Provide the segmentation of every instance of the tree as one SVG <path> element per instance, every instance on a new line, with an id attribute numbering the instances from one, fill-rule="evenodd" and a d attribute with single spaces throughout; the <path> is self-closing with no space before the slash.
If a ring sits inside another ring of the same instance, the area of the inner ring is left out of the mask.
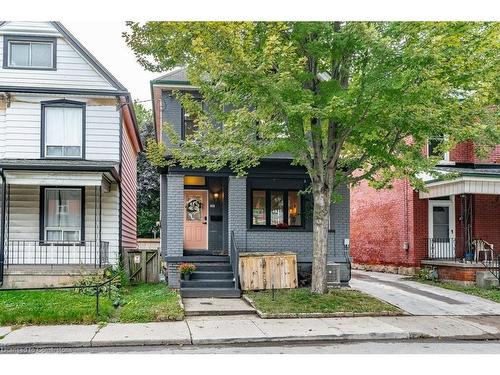
<path id="1" fill-rule="evenodd" d="M 160 213 L 159 175 L 155 166 L 150 163 L 145 153 L 141 152 L 138 156 L 137 161 L 137 199 L 138 213 L 137 228 L 138 236 L 143 237 L 152 237 L 152 231 L 156 229 L 156 224 L 160 219 Z M 155 138 L 155 131 L 151 111 L 147 109 L 141 104 L 135 103 L 134 108 L 138 124 L 141 141 L 145 144 L 152 142 Z"/>
<path id="2" fill-rule="evenodd" d="M 335 189 L 341 184 L 354 184 L 366 178 L 378 188 L 388 186 L 393 178 L 407 177 L 416 189 L 424 187 L 418 173 L 425 171 L 431 172 L 436 159 L 423 156 L 422 151 L 428 138 L 446 136 L 440 147 L 443 151 L 466 139 L 481 140 L 485 146 L 498 142 L 500 136 L 498 117 L 499 24 L 456 22 L 437 23 L 373 22 L 151 22 L 143 24 L 130 22 L 125 38 L 143 66 L 151 71 L 165 71 L 177 66 L 186 66 L 191 83 L 198 87 L 205 99 L 203 108 L 186 94 L 177 93 L 184 106 L 197 115 L 198 131 L 183 141 L 172 131 L 168 132 L 174 147 L 150 148 L 150 154 L 158 161 L 158 152 L 168 152 L 174 161 L 188 167 L 203 167 L 213 171 L 228 165 L 239 175 L 273 152 L 289 152 L 295 164 L 304 166 L 310 176 L 313 199 L 313 259 L 312 292 L 323 293 L 326 289 L 326 264 L 330 201 L 336 198 Z"/>

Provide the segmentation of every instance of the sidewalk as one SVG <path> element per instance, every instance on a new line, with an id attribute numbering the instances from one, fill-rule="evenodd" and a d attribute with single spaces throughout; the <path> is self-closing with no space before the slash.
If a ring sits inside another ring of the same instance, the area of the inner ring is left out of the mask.
<path id="1" fill-rule="evenodd" d="M 443 316 L 358 317 L 346 318 L 273 319 L 261 319 L 252 315 L 236 316 L 204 317 L 189 317 L 184 321 L 159 323 L 127 324 L 112 323 L 101 327 L 97 325 L 30 326 L 12 330 L 8 327 L 0 327 L 0 352 L 11 348 L 30 347 L 87 347 L 110 346 L 161 345 L 195 345 L 243 343 L 310 342 L 319 341 L 356 340 L 391 340 L 429 338 L 452 340 L 465 339 L 485 340 L 490 339 L 500 339 L 500 316 L 457 317 Z"/>

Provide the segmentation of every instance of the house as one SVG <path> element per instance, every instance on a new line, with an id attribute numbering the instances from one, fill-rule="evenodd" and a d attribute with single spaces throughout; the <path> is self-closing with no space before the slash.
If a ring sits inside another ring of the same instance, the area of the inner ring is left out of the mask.
<path id="1" fill-rule="evenodd" d="M 405 179 L 395 181 L 392 189 L 378 191 L 371 188 L 364 182 L 351 190 L 351 253 L 355 266 L 371 269 L 414 274 L 421 266 L 435 267 L 440 278 L 468 283 L 476 282 L 476 273 L 491 270 L 498 272 L 498 260 L 492 262 L 491 258 L 497 259 L 500 248 L 500 145 L 497 145 L 486 160 L 479 160 L 474 153 L 475 144 L 469 141 L 457 145 L 453 150 L 442 155 L 442 161 L 437 164 L 435 169 L 448 178 L 424 178 L 427 191 L 414 191 Z M 426 154 L 434 154 L 435 140 L 428 142 Z M 483 247 L 485 251 L 477 252 Z"/>
<path id="2" fill-rule="evenodd" d="M 245 177 L 238 177 L 227 168 L 216 172 L 190 169 L 174 166 L 161 170 L 161 252 L 167 263 L 167 274 L 169 286 L 180 289 L 183 296 L 201 296 L 238 297 L 240 293 L 237 274 L 238 254 L 245 252 L 292 252 L 296 254 L 300 273 L 311 269 L 312 255 L 312 203 L 310 197 L 299 193 L 309 185 L 309 179 L 304 168 L 292 165 L 290 156 L 279 154 L 263 159 L 258 167 L 250 169 Z M 195 123 L 173 94 L 174 90 L 191 93 L 199 98 L 198 90 L 190 84 L 185 69 L 180 68 L 151 81 L 155 125 L 157 141 L 168 144 L 169 139 L 161 124 L 168 123 L 183 137 L 193 131 Z M 341 263 L 341 277 L 344 282 L 350 280 L 349 259 L 346 250 L 349 237 L 349 189 L 344 185 L 338 192 L 343 198 L 340 202 L 333 204 L 330 226 L 328 260 Z M 182 262 L 196 263 L 197 269 L 192 280 L 180 282 L 177 267 Z"/>
<path id="3" fill-rule="evenodd" d="M 0 282 L 5 287 L 15 287 L 70 283 L 74 282 L 74 277 L 99 270 L 110 265 L 117 265 L 121 251 L 127 248 L 136 248 L 136 158 L 141 146 L 130 94 L 60 22 L 0 22 L 0 167 Z"/>

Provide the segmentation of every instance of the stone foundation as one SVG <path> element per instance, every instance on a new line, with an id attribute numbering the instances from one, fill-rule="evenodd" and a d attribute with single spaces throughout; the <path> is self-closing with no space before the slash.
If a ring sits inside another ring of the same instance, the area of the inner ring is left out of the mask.
<path id="1" fill-rule="evenodd" d="M 88 276 L 97 275 L 102 275 L 104 269 L 80 266 L 41 266 L 11 266 L 4 269 L 4 280 L 2 288 L 37 288 L 44 287 L 67 286 L 75 285 L 80 280 Z"/>
<path id="2" fill-rule="evenodd" d="M 404 275 L 409 276 L 413 276 L 417 274 L 420 268 L 418 267 L 406 267 L 390 265 L 378 265 L 364 264 L 352 263 L 352 269 L 364 270 L 369 271 L 376 272 L 391 273 Z"/>

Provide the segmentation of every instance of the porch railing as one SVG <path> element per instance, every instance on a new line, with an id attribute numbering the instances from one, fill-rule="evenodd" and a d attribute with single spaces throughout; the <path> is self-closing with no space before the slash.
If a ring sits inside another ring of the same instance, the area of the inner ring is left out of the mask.
<path id="1" fill-rule="evenodd" d="M 239 289 L 239 251 L 236 245 L 235 240 L 234 233 L 235 232 L 231 231 L 230 243 L 230 260 L 234 277 L 234 279 L 235 289 Z"/>
<path id="2" fill-rule="evenodd" d="M 457 238 L 426 238 L 426 252 L 429 260 L 430 259 L 455 260 L 464 258 L 464 255 L 459 247 L 457 247 Z"/>
<path id="3" fill-rule="evenodd" d="M 109 254 L 109 242 L 103 241 L 82 241 L 74 242 L 52 241 L 20 240 L 9 240 L 5 242 L 5 264 L 8 268 L 9 265 L 89 265 L 97 267 L 108 265 L 110 263 Z"/>

